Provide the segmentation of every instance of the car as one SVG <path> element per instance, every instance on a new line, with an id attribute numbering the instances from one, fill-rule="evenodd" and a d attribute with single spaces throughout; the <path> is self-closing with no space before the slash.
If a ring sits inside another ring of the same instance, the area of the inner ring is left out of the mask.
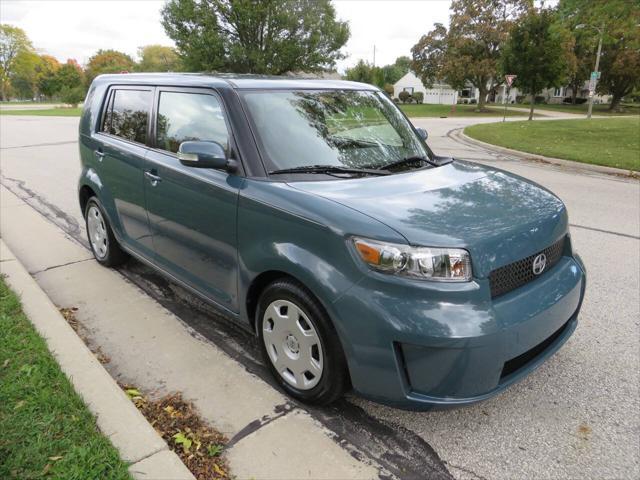
<path id="1" fill-rule="evenodd" d="M 424 410 L 461 406 L 487 399 L 526 376 L 558 350 L 575 331 L 585 290 L 586 271 L 572 244 L 566 207 L 553 193 L 527 180 L 495 168 L 434 154 L 427 144 L 427 132 L 416 128 L 384 93 L 374 86 L 353 82 L 294 78 L 166 73 L 100 75 L 92 82 L 80 121 L 79 144 L 82 169 L 77 190 L 91 248 L 98 263 L 114 268 L 133 256 L 212 305 L 232 321 L 254 333 L 269 370 L 285 392 L 304 403 L 329 404 L 351 389 L 370 400 L 400 408 Z"/>

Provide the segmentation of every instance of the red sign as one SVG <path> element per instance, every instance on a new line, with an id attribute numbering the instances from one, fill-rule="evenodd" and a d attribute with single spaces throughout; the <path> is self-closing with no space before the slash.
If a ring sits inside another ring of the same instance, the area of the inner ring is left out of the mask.
<path id="1" fill-rule="evenodd" d="M 506 82 L 508 87 L 512 87 L 511 86 L 513 82 L 517 77 L 517 75 L 505 75 Z"/>

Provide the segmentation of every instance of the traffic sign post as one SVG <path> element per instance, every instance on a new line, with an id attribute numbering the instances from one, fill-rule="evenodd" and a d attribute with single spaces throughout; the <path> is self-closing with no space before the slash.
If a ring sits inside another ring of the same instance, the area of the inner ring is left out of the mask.
<path id="1" fill-rule="evenodd" d="M 509 75 L 505 75 L 506 88 L 505 89 L 505 96 L 504 101 L 505 107 L 504 105 L 503 122 L 507 121 L 506 120 L 507 106 L 508 105 L 510 88 L 513 82 L 517 77 L 517 75 L 507 74 Z"/>

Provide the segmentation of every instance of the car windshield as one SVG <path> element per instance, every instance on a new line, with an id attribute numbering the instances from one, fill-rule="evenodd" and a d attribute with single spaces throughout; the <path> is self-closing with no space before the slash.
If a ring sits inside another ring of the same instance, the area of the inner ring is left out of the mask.
<path id="1" fill-rule="evenodd" d="M 377 169 L 408 158 L 431 158 L 431 153 L 414 131 L 407 120 L 384 94 L 374 91 L 332 90 L 322 91 L 246 91 L 243 96 L 270 172 L 314 166 L 330 166 L 366 169 Z"/>

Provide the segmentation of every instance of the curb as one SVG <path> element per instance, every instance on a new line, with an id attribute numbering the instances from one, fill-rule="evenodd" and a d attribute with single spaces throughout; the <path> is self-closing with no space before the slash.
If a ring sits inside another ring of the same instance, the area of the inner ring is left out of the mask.
<path id="1" fill-rule="evenodd" d="M 640 174 L 630 170 L 616 168 L 578 162 L 535 154 L 507 148 L 491 144 L 472 138 L 465 134 L 463 129 L 459 129 L 454 135 L 457 135 L 465 141 L 474 145 L 478 146 L 501 153 L 505 153 L 516 156 L 525 160 L 535 160 L 541 162 L 548 163 L 569 168 L 625 177 L 634 179 L 638 177 Z"/>
<path id="2" fill-rule="evenodd" d="M 196 480 L 192 474 L 136 408 L 63 317 L 53 303 L 0 237 L 0 261 L 1 271 L 12 290 L 20 297 L 24 311 L 38 332 L 45 340 L 50 351 L 89 409 L 96 417 L 98 426 L 102 433 L 110 439 L 124 461 L 130 463 L 129 472 L 136 479 Z"/>

